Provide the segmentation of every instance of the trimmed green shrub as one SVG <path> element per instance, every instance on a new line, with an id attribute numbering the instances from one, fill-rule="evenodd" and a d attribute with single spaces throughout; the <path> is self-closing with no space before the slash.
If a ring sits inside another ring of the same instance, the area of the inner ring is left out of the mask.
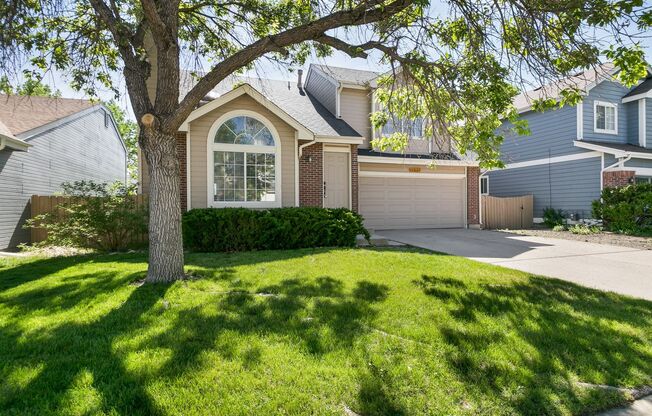
<path id="1" fill-rule="evenodd" d="M 652 184 L 635 184 L 617 188 L 605 188 L 602 193 L 601 200 L 592 201 L 592 212 L 594 217 L 602 220 L 605 228 L 611 231 L 629 234 L 648 234 L 652 233 Z"/>
<path id="2" fill-rule="evenodd" d="M 216 208 L 192 209 L 183 215 L 183 237 L 185 247 L 193 250 L 207 252 L 228 252 L 273 249 L 289 249 L 317 247 L 355 246 L 356 236 L 362 234 L 366 239 L 370 238 L 369 232 L 364 228 L 361 215 L 347 209 L 334 209 L 303 207 L 296 207 L 259 210 L 240 208 Z"/>
<path id="3" fill-rule="evenodd" d="M 566 231 L 566 226 L 564 225 L 554 225 L 556 226 L 552 227 L 552 230 L 556 232 L 561 232 Z"/>
<path id="4" fill-rule="evenodd" d="M 554 228 L 555 226 L 564 225 L 565 219 L 562 210 L 556 210 L 551 207 L 545 207 L 543 213 L 543 221 L 545 225 L 549 228 Z"/>

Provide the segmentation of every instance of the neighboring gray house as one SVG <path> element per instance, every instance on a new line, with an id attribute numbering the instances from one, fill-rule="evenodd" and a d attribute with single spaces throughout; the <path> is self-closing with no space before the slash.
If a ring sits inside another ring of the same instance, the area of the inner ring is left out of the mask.
<path id="1" fill-rule="evenodd" d="M 23 224 L 30 214 L 30 199 L 32 195 L 50 195 L 60 191 L 62 182 L 82 180 L 107 181 L 126 181 L 126 148 L 109 110 L 101 105 L 86 100 L 42 97 L 27 97 L 0 95 L 0 249 L 11 248 L 30 240 L 30 231 L 23 229 Z"/>
<path id="2" fill-rule="evenodd" d="M 506 165 L 505 169 L 488 172 L 481 177 L 482 192 L 495 196 L 512 196 L 532 194 L 534 198 L 534 213 L 535 221 L 541 218 L 545 207 L 563 210 L 570 219 L 591 218 L 591 201 L 599 199 L 602 188 L 622 186 L 633 182 L 652 182 L 652 77 L 648 77 L 632 88 L 627 88 L 613 79 L 616 70 L 612 64 L 605 64 L 597 68 L 578 74 L 565 81 L 521 94 L 515 99 L 515 104 L 522 118 L 527 119 L 532 134 L 528 136 L 508 135 L 501 147 L 501 157 Z M 543 97 L 556 98 L 560 90 L 569 86 L 575 86 L 584 92 L 584 100 L 577 106 L 563 108 L 542 113 L 531 109 L 532 100 Z"/>

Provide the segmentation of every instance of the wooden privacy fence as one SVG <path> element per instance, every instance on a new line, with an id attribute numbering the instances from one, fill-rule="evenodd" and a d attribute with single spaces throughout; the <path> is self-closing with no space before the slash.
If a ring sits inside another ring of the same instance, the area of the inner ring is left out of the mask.
<path id="1" fill-rule="evenodd" d="M 497 197 L 484 195 L 482 198 L 482 227 L 488 229 L 517 229 L 530 228 L 533 223 L 533 196 L 529 195 L 514 197 Z"/>
<path id="2" fill-rule="evenodd" d="M 33 218 L 39 215 L 54 212 L 58 206 L 66 201 L 68 197 L 64 196 L 50 196 L 32 195 L 31 200 L 31 209 L 30 218 Z M 40 228 L 31 228 L 31 243 L 37 243 L 43 241 L 47 238 L 47 230 Z M 146 195 L 140 194 L 135 196 L 137 206 L 142 206 L 148 203 Z M 137 238 L 146 241 L 147 237 L 145 234 L 144 236 Z"/>

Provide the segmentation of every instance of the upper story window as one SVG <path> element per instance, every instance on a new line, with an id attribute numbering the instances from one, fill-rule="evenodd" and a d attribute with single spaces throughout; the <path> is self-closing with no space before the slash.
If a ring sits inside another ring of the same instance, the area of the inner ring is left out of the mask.
<path id="1" fill-rule="evenodd" d="M 618 109 L 616 104 L 598 101 L 594 101 L 594 130 L 596 133 L 617 134 L 618 128 L 618 120 L 617 115 Z"/>
<path id="2" fill-rule="evenodd" d="M 212 160 L 209 178 L 212 185 L 212 205 L 219 206 L 245 206 L 260 207 L 277 206 L 280 202 L 279 189 L 276 174 L 280 171 L 279 167 L 280 159 L 279 141 L 268 125 L 250 115 L 240 115 L 228 119 L 219 125 L 215 133 L 209 138 L 211 151 L 210 156 Z"/>

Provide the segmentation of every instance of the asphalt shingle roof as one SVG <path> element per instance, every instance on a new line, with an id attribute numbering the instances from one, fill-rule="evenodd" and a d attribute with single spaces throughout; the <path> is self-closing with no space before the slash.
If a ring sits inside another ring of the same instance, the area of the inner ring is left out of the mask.
<path id="1" fill-rule="evenodd" d="M 648 77 L 648 78 L 627 94 L 623 98 L 628 97 L 646 93 L 651 90 L 652 90 L 652 77 Z"/>
<path id="2" fill-rule="evenodd" d="M 336 67 L 326 65 L 312 64 L 323 72 L 329 75 L 338 82 L 342 82 L 359 85 L 368 85 L 373 80 L 377 78 L 380 74 L 376 72 L 364 70 Z"/>
<path id="3" fill-rule="evenodd" d="M 17 135 L 34 129 L 74 114 L 96 105 L 88 100 L 76 99 L 6 95 L 0 95 L 0 121 L 11 134 Z"/>
<path id="4" fill-rule="evenodd" d="M 523 92 L 514 98 L 513 103 L 518 111 L 527 111 L 531 106 L 534 100 L 541 99 L 558 99 L 561 91 L 570 88 L 577 88 L 582 91 L 586 91 L 593 84 L 609 78 L 616 67 L 613 63 L 606 63 L 593 68 L 589 69 L 573 76 L 567 78 L 530 91 Z"/>
<path id="5" fill-rule="evenodd" d="M 295 82 L 243 77 L 232 77 L 225 80 L 212 90 L 210 95 L 213 99 L 230 91 L 239 84 L 246 83 L 256 90 L 298 122 L 316 135 L 331 136 L 343 136 L 360 137 L 362 136 L 343 120 L 337 118 L 329 111 L 314 97 L 302 88 L 298 88 Z M 180 95 L 184 96 L 194 84 L 194 80 L 190 77 L 189 73 L 185 73 L 181 81 Z"/>

